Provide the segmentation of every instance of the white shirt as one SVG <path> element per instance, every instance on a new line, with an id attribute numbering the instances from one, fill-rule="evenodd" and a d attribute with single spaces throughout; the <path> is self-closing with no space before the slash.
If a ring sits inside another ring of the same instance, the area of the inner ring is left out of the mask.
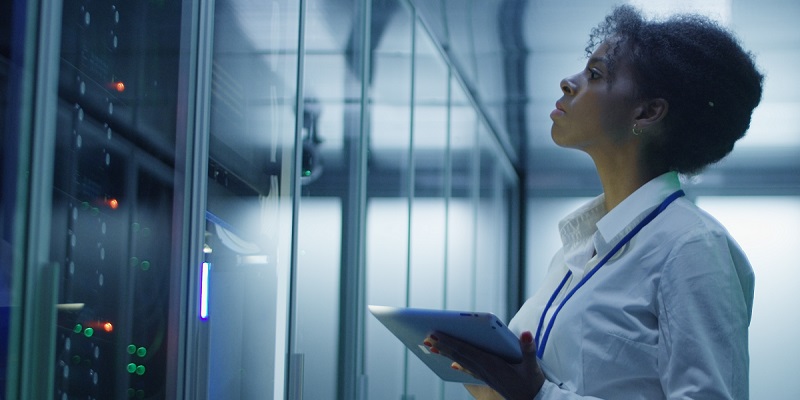
<path id="1" fill-rule="evenodd" d="M 754 275 L 745 255 L 722 225 L 683 196 L 677 199 L 642 230 L 577 291 L 558 314 L 539 364 L 548 379 L 535 400 L 594 398 L 609 399 L 747 399 L 749 370 L 748 335 L 754 288 Z M 602 195 L 563 219 L 559 224 L 563 247 L 554 257 L 540 290 L 524 304 L 509 325 L 516 334 L 529 330 L 535 336 L 544 307 L 568 270 L 572 271 L 572 277 L 558 295 L 545 318 L 541 335 L 564 297 L 624 235 L 680 186 L 677 174 L 667 173 L 647 183 L 609 212 L 605 212 Z"/>

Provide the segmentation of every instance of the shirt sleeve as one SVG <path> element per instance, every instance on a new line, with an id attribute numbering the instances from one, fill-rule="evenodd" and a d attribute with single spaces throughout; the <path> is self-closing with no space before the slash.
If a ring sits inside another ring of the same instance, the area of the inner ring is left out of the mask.
<path id="1" fill-rule="evenodd" d="M 753 277 L 752 270 L 738 246 L 726 233 L 712 230 L 679 240 L 674 247 L 664 265 L 657 294 L 659 327 L 658 363 L 662 386 L 666 398 L 716 399 L 747 399 L 749 395 L 748 379 L 749 373 L 748 329 L 752 307 L 753 289 Z"/>

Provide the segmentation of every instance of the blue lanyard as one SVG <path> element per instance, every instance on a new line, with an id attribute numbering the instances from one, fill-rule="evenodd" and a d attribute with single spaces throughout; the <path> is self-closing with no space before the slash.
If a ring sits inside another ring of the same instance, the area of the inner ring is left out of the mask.
<path id="1" fill-rule="evenodd" d="M 598 270 L 606 264 L 609 259 L 627 243 L 645 226 L 650 222 L 670 204 L 675 200 L 685 194 L 682 190 L 678 190 L 669 196 L 655 209 L 649 214 L 615 245 L 608 254 L 606 254 L 596 267 L 586 274 L 576 286 L 569 292 L 558 306 L 548 324 L 543 337 L 540 342 L 540 337 L 546 314 L 560 292 L 571 276 L 571 270 L 567 273 L 548 301 L 541 315 L 536 334 L 535 342 L 538 347 L 537 352 L 537 358 L 542 359 L 548 339 L 556 318 L 563 307 L 579 288 L 583 286 Z"/>

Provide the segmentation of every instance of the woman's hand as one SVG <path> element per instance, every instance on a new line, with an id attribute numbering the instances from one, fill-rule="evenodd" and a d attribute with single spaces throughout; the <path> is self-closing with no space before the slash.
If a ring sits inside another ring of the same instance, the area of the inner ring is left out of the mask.
<path id="1" fill-rule="evenodd" d="M 505 400 L 498 392 L 491 388 L 483 385 L 465 384 L 465 387 L 473 397 L 477 400 Z"/>
<path id="2" fill-rule="evenodd" d="M 484 351 L 458 339 L 436 331 L 422 342 L 430 348 L 432 352 L 440 354 L 449 358 L 454 361 L 453 368 L 470 374 L 484 382 L 506 400 L 532 400 L 540 390 L 545 380 L 544 376 L 536 360 L 536 350 L 531 333 L 527 331 L 520 334 L 520 347 L 524 356 L 520 363 L 509 363 L 500 357 Z M 476 398 L 495 399 L 490 391 L 467 387 Z"/>

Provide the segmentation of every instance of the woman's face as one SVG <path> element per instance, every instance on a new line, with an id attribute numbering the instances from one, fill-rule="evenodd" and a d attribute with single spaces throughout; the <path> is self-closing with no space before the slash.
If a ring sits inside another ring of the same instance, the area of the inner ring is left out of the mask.
<path id="1" fill-rule="evenodd" d="M 613 151 L 633 136 L 631 132 L 637 114 L 636 87 L 624 46 L 615 49 L 613 78 L 609 84 L 610 75 L 607 62 L 607 54 L 610 47 L 606 41 L 591 55 L 584 70 L 561 81 L 562 97 L 556 102 L 556 108 L 549 114 L 553 122 L 551 133 L 553 141 L 560 146 L 582 150 L 592 155 L 598 152 Z"/>

